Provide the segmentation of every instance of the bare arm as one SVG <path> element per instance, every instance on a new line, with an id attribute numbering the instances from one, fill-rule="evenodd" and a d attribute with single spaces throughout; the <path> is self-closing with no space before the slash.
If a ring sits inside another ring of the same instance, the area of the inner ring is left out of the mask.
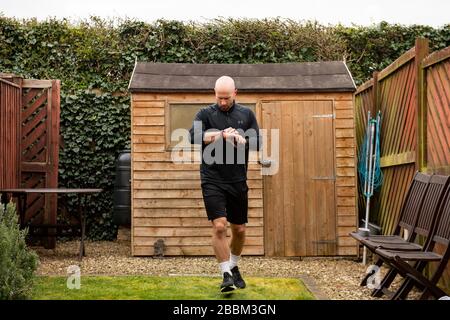
<path id="1" fill-rule="evenodd" d="M 204 141 L 205 144 L 209 144 L 220 138 L 222 135 L 222 131 L 215 131 L 213 132 L 205 132 L 203 141 Z"/>

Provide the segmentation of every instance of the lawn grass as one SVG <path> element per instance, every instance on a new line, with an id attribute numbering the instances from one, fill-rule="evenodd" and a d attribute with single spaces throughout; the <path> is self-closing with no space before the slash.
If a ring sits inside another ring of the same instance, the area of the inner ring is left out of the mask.
<path id="1" fill-rule="evenodd" d="M 217 277 L 183 276 L 166 276 L 162 277 L 152 276 L 81 276 L 81 289 L 68 289 L 66 283 L 67 277 L 54 277 L 42 276 L 36 278 L 32 298 L 38 300 L 117 300 L 219 300 L 223 299 L 230 300 L 311 300 L 316 298 L 312 294 L 299 279 L 291 278 L 266 278 L 252 277 L 246 278 L 247 288 L 240 290 L 236 290 L 231 294 L 219 294 L 219 285 L 222 279 Z"/>

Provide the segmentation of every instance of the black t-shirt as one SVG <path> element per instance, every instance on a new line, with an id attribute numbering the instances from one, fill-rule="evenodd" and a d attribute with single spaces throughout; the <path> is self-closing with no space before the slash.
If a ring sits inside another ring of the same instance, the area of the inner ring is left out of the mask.
<path id="1" fill-rule="evenodd" d="M 255 115 L 250 109 L 234 103 L 229 110 L 225 112 L 221 110 L 217 104 L 211 105 L 202 109 L 196 114 L 190 133 L 190 140 L 192 144 L 201 144 L 202 159 L 202 163 L 200 167 L 201 178 L 202 182 L 206 182 L 233 183 L 247 180 L 248 150 L 259 150 L 261 141 L 259 134 L 259 129 Z M 235 146 L 221 138 L 207 145 L 203 141 L 205 131 L 210 130 L 212 131 L 223 130 L 230 127 L 237 129 L 247 141 L 246 145 L 239 145 Z"/>

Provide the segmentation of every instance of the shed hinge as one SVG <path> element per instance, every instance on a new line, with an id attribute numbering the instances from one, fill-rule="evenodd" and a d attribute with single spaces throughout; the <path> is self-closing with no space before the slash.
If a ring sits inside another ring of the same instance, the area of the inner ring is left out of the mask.
<path id="1" fill-rule="evenodd" d="M 312 241 L 313 243 L 318 244 L 326 244 L 333 243 L 337 243 L 337 240 L 320 240 L 316 241 Z"/>

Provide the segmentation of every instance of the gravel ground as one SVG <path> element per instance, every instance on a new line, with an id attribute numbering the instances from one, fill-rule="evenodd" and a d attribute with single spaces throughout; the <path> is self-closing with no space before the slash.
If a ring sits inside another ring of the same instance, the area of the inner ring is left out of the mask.
<path id="1" fill-rule="evenodd" d="M 37 273 L 39 275 L 54 275 L 67 276 L 67 266 L 74 265 L 79 265 L 82 275 L 190 275 L 219 276 L 218 266 L 214 257 L 166 257 L 162 258 L 142 257 L 132 257 L 128 242 L 86 242 L 86 254 L 81 263 L 77 259 L 79 241 L 59 242 L 54 250 L 47 250 L 40 247 L 32 248 L 39 254 L 40 262 Z M 368 266 L 364 266 L 354 258 L 273 258 L 244 256 L 239 263 L 241 272 L 244 276 L 275 277 L 300 277 L 317 297 L 321 299 L 344 300 L 366 300 L 377 299 L 370 296 L 370 289 L 358 285 Z M 397 286 L 399 282 L 394 282 L 393 289 Z M 382 268 L 381 273 L 387 272 Z"/>

